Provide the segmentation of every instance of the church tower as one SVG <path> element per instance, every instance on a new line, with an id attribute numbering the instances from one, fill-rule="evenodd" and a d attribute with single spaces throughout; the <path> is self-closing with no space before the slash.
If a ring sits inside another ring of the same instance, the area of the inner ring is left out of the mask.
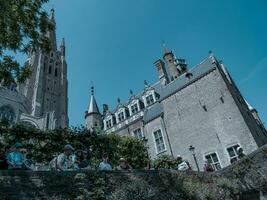
<path id="1" fill-rule="evenodd" d="M 45 129 L 49 129 L 62 128 L 68 127 L 68 92 L 67 69 L 67 65 L 65 57 L 65 43 L 64 39 L 62 40 L 60 50 L 57 49 L 56 30 L 54 30 L 47 33 L 48 36 L 51 42 L 51 51 L 47 53 L 40 50 L 35 52 L 30 53 L 26 63 L 31 69 L 32 73 L 29 79 L 23 84 L 19 86 L 19 90 L 23 95 L 27 97 L 31 106 L 30 115 L 38 118 L 45 117 Z M 55 12 L 52 8 L 50 20 L 56 28 L 55 16 Z"/>
<path id="2" fill-rule="evenodd" d="M 94 87 L 91 87 L 91 97 L 88 109 L 85 113 L 86 127 L 89 129 L 94 129 L 92 130 L 98 129 L 96 130 L 101 130 L 102 126 L 102 116 L 99 110 L 94 94 Z"/>

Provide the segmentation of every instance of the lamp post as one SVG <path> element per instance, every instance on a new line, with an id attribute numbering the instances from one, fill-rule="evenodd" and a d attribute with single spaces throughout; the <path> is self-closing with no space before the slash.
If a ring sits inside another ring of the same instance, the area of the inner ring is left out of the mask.
<path id="1" fill-rule="evenodd" d="M 147 145 L 148 139 L 144 137 L 146 136 L 143 136 L 142 139 L 143 142 L 145 147 L 148 161 L 147 164 L 147 168 L 148 170 L 151 169 L 151 165 L 149 155 L 148 149 L 149 147 Z"/>
<path id="2" fill-rule="evenodd" d="M 192 154 L 193 157 L 198 171 L 200 171 L 196 157 L 195 152 L 195 147 L 191 145 L 190 144 L 189 150 Z"/>

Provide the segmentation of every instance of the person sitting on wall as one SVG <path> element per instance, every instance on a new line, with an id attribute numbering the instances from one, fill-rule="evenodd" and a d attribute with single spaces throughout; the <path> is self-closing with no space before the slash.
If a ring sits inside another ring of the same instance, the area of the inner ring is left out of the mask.
<path id="1" fill-rule="evenodd" d="M 33 160 L 29 158 L 29 153 L 27 148 L 23 147 L 19 149 L 19 151 L 23 156 L 24 158 L 23 161 L 24 159 L 23 164 L 23 169 L 28 170 L 34 170 L 35 168 L 35 164 Z"/>
<path id="2" fill-rule="evenodd" d="M 71 156 L 74 150 L 74 149 L 70 144 L 66 144 L 64 148 L 64 152 L 59 155 L 52 160 L 49 165 L 51 170 L 65 171 L 70 170 L 72 166 L 73 161 L 72 163 L 70 156 Z"/>
<path id="3" fill-rule="evenodd" d="M 119 162 L 119 166 L 116 167 L 116 170 L 127 171 L 131 171 L 132 169 L 132 168 L 128 163 L 126 159 L 122 158 L 120 158 Z"/>
<path id="4" fill-rule="evenodd" d="M 179 155 L 176 157 L 178 165 L 177 168 L 179 171 L 186 171 L 190 169 L 190 166 L 188 162 L 189 161 L 183 160 L 183 158 Z"/>
<path id="5" fill-rule="evenodd" d="M 207 160 L 205 160 L 203 168 L 204 172 L 213 172 L 214 170 L 210 164 Z"/>
<path id="6" fill-rule="evenodd" d="M 245 155 L 243 151 L 243 148 L 242 147 L 238 147 L 237 149 L 238 159 L 240 159 L 244 157 Z"/>
<path id="7" fill-rule="evenodd" d="M 75 171 L 76 170 L 80 169 L 80 165 L 83 159 L 83 151 L 81 150 L 77 150 L 75 154 L 73 155 L 72 160 L 74 167 Z"/>
<path id="8" fill-rule="evenodd" d="M 108 162 L 108 156 L 105 152 L 102 157 L 102 161 L 99 165 L 99 168 L 97 169 L 102 170 L 108 171 L 113 169 L 112 168 L 110 164 Z"/>
<path id="9" fill-rule="evenodd" d="M 81 170 L 82 169 L 91 169 L 90 157 L 89 153 L 90 152 L 86 150 L 82 152 L 82 159 L 79 166 Z"/>
<path id="10" fill-rule="evenodd" d="M 20 151 L 20 149 L 24 146 L 20 143 L 17 143 L 10 148 L 10 153 L 8 153 L 7 157 L 8 169 L 16 170 L 20 170 L 23 169 L 24 156 Z"/>

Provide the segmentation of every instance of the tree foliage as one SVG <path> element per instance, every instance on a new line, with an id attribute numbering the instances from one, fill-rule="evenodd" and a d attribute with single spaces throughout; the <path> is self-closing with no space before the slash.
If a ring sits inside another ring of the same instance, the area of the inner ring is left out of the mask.
<path id="1" fill-rule="evenodd" d="M 13 53 L 21 53 L 25 54 L 31 51 L 35 51 L 39 49 L 46 51 L 50 51 L 50 42 L 47 33 L 54 29 L 54 24 L 50 20 L 46 11 L 42 9 L 43 4 L 48 2 L 50 0 L 1 0 L 0 3 L 0 75 L 1 85 L 8 86 L 13 83 L 17 82 L 21 83 L 30 75 L 30 71 L 28 66 L 20 66 L 14 57 L 10 56 L 10 52 Z"/>
<path id="2" fill-rule="evenodd" d="M 178 163 L 178 162 L 173 156 L 169 155 L 162 155 L 160 156 L 153 161 L 153 167 L 156 169 L 177 169 Z"/>
<path id="3" fill-rule="evenodd" d="M 93 167 L 97 167 L 101 158 L 103 153 L 108 153 L 110 162 L 114 166 L 118 165 L 119 158 L 124 157 L 135 169 L 141 169 L 145 167 L 147 162 L 146 149 L 142 141 L 132 137 L 124 137 L 114 134 L 107 135 L 89 131 L 82 127 L 67 129 L 61 129 L 45 132 L 20 124 L 11 127 L 4 123 L 0 123 L 0 144 L 2 147 L 13 144 L 16 142 L 21 142 L 30 152 L 29 156 L 38 162 L 48 163 L 56 155 L 62 152 L 63 147 L 67 144 L 71 144 L 75 149 L 90 150 Z"/>

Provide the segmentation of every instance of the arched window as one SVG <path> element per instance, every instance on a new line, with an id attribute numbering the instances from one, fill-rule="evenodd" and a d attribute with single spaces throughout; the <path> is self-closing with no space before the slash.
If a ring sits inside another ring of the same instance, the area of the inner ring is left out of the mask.
<path id="1" fill-rule="evenodd" d="M 0 108 L 0 119 L 3 119 L 7 120 L 11 123 L 13 123 L 15 119 L 15 114 L 13 110 L 10 106 L 3 106 L 1 107 Z"/>

